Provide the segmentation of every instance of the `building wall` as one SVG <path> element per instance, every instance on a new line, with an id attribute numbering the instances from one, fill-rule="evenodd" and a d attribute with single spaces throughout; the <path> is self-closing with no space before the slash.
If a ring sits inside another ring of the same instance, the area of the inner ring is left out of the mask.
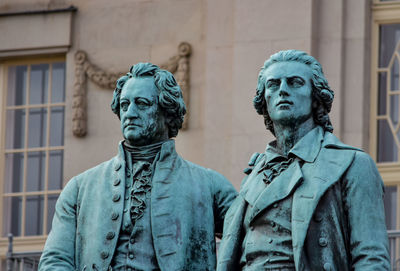
<path id="1" fill-rule="evenodd" d="M 179 132 L 176 142 L 178 153 L 186 159 L 203 166 L 214 169 L 226 176 L 238 190 L 244 174 L 243 170 L 253 152 L 263 152 L 266 144 L 274 138 L 265 128 L 262 117 L 257 114 L 252 105 L 259 70 L 268 57 L 279 50 L 292 49 L 304 50 L 317 58 L 321 63 L 331 87 L 336 93 L 331 116 L 335 134 L 346 143 L 369 150 L 370 96 L 370 64 L 371 2 L 362 0 L 345 1 L 315 0 L 294 1 L 290 0 L 218 0 L 121 0 L 117 1 L 95 0 L 1 0 L 0 13 L 64 8 L 72 5 L 77 8 L 77 12 L 10 16 L 0 16 L 0 86 L 3 85 L 2 61 L 40 55 L 66 55 L 66 106 L 64 166 L 64 182 L 87 169 L 109 159 L 116 154 L 118 142 L 122 139 L 118 118 L 110 111 L 112 89 L 104 89 L 87 80 L 87 136 L 79 138 L 72 134 L 72 108 L 76 66 L 74 57 L 77 50 L 85 50 L 91 63 L 109 72 L 127 72 L 132 64 L 140 62 L 164 63 L 177 52 L 177 45 L 184 40 L 192 45 L 192 54 L 190 60 L 190 95 L 188 128 Z M 44 236 L 31 244 L 15 249 L 40 250 L 44 242 Z M 5 255 L 7 239 L 0 239 L 0 257 Z"/>
<path id="2" fill-rule="evenodd" d="M 263 152 L 267 142 L 273 139 L 270 133 L 265 130 L 262 118 L 257 115 L 252 105 L 259 70 L 263 63 L 271 54 L 284 49 L 300 49 L 312 54 L 322 63 L 329 82 L 335 93 L 335 100 L 331 114 L 336 134 L 347 143 L 368 149 L 368 118 L 369 80 L 367 75 L 369 70 L 369 2 L 361 0 L 345 1 L 311 0 L 297 1 L 283 0 L 279 1 L 191 0 L 81 1 L 36 1 L 35 5 L 30 1 L 4 1 L 0 7 L 4 12 L 23 9 L 54 8 L 73 5 L 79 10 L 73 15 L 71 30 L 71 46 L 66 54 L 67 70 L 67 103 L 65 141 L 65 180 L 115 155 L 121 136 L 118 119 L 110 110 L 112 90 L 102 89 L 89 81 L 87 85 L 88 109 L 88 132 L 86 137 L 78 138 L 72 135 L 72 97 L 75 72 L 74 54 L 78 50 L 86 51 L 91 62 L 110 72 L 125 72 L 134 63 L 146 61 L 160 64 L 176 53 L 177 45 L 182 41 L 188 41 L 192 46 L 193 51 L 190 61 L 190 78 L 191 82 L 188 129 L 180 132 L 177 138 L 177 149 L 183 157 L 201 165 L 215 169 L 225 175 L 238 187 L 243 176 L 242 171 L 253 151 Z"/>

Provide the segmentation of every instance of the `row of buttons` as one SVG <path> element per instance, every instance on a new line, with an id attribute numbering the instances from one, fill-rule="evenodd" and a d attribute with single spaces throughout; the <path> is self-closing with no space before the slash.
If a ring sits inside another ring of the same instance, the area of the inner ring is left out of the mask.
<path id="1" fill-rule="evenodd" d="M 116 233 L 111 231 L 106 234 L 106 238 L 107 240 L 111 240 L 115 237 Z M 104 260 L 108 258 L 109 256 L 109 252 L 105 251 L 103 251 L 100 253 L 100 257 Z M 120 200 L 121 196 L 118 194 L 114 194 L 112 198 L 113 202 L 117 202 Z M 116 212 L 112 212 L 111 216 L 111 220 L 116 220 L 119 218 L 119 214 Z M 116 178 L 113 183 L 114 186 L 118 186 L 121 182 L 121 180 L 120 178 Z M 117 171 L 120 170 L 121 166 L 122 167 L 121 163 L 117 163 L 114 168 L 116 172 Z"/>

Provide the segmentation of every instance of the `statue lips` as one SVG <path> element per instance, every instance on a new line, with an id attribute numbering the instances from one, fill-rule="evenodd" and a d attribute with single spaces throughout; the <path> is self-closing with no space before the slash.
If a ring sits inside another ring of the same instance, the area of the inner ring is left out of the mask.
<path id="1" fill-rule="evenodd" d="M 141 127 L 141 125 L 135 123 L 129 122 L 123 126 L 125 127 L 123 128 L 129 128 L 127 129 L 132 128 Z"/>
<path id="2" fill-rule="evenodd" d="M 276 104 L 277 109 L 278 108 L 283 109 L 287 109 L 289 105 L 293 105 L 293 102 L 292 102 L 288 100 L 282 100 L 280 101 Z"/>

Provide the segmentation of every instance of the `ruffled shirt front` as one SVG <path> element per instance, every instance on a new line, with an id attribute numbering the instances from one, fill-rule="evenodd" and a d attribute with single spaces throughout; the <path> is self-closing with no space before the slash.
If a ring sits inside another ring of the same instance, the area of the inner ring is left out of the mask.
<path id="1" fill-rule="evenodd" d="M 162 142 L 142 147 L 135 147 L 124 144 L 126 164 L 127 164 L 126 171 L 124 209 L 122 224 L 115 254 L 112 261 L 112 266 L 113 270 L 160 270 L 156 259 L 153 242 L 150 217 L 150 200 L 152 184 L 152 179 L 155 161 L 157 160 L 157 155 L 161 149 L 161 145 L 165 142 Z"/>

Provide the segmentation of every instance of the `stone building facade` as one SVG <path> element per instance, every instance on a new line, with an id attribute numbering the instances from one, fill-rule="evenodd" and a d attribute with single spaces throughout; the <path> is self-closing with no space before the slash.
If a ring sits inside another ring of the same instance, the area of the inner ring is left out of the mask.
<path id="1" fill-rule="evenodd" d="M 1 219 L 0 257 L 4 259 L 7 248 L 7 233 L 11 232 L 15 235 L 14 251 L 41 250 L 51 225 L 51 219 L 55 201 L 64 184 L 73 176 L 115 155 L 118 142 L 122 139 L 118 120 L 110 109 L 113 82 L 117 76 L 128 71 L 130 66 L 138 62 L 152 62 L 173 71 L 184 89 L 188 106 L 188 117 L 176 140 L 177 150 L 184 158 L 223 173 L 238 189 L 248 160 L 254 151 L 262 152 L 273 136 L 264 128 L 262 117 L 258 116 L 252 105 L 259 70 L 266 59 L 275 52 L 286 49 L 303 50 L 314 56 L 321 62 L 331 87 L 336 93 L 331 117 L 335 134 L 344 142 L 364 149 L 376 159 L 387 186 L 387 215 L 389 229 L 398 229 L 400 222 L 397 187 L 400 183 L 399 142 L 399 74 L 400 50 L 397 46 L 400 36 L 400 1 L 377 0 L 305 0 L 301 1 L 275 0 L 122 0 L 118 1 L 92 0 L 1 0 L 0 5 L 0 210 Z"/>

